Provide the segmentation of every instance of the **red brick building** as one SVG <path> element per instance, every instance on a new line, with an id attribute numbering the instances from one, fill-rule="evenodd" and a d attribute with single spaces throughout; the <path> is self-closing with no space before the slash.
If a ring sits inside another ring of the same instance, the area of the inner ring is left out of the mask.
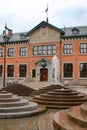
<path id="1" fill-rule="evenodd" d="M 62 28 L 60 29 L 44 21 L 41 22 L 41 23 L 28 32 L 20 33 L 16 33 L 12 35 L 8 43 L 6 43 L 6 69 L 5 73 L 6 77 L 6 83 L 10 80 L 14 80 L 12 81 L 19 80 L 17 81 L 25 79 L 24 78 L 31 81 L 46 81 L 50 82 L 51 80 L 51 60 L 55 54 L 58 58 L 60 62 L 60 78 L 61 82 L 68 80 L 70 81 L 70 84 L 78 84 L 83 85 L 87 83 L 87 33 L 87 26 L 74 27 L 66 28 Z M 0 45 L 0 77 L 1 81 L 3 81 L 4 63 L 4 47 Z M 0 43 L 4 45 L 4 42 L 1 34 L 0 39 Z"/>

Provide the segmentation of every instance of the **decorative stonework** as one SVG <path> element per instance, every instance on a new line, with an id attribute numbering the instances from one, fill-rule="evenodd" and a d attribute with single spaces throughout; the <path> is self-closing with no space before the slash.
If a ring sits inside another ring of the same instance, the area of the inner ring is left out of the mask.
<path id="1" fill-rule="evenodd" d="M 53 41 L 57 42 L 56 41 L 58 42 L 60 39 L 60 33 L 57 31 L 48 27 L 49 26 L 44 26 L 46 27 L 41 27 L 37 30 L 33 32 L 30 36 L 30 44 L 35 43 L 49 42 L 55 42 Z"/>

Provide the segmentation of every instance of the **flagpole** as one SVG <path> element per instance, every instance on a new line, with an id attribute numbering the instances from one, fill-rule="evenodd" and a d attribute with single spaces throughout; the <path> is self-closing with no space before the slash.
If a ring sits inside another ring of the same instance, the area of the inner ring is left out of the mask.
<path id="1" fill-rule="evenodd" d="M 48 21 L 48 1 L 47 3 L 47 7 L 45 11 L 45 12 L 47 15 L 46 21 L 48 24 L 49 19 Z"/>

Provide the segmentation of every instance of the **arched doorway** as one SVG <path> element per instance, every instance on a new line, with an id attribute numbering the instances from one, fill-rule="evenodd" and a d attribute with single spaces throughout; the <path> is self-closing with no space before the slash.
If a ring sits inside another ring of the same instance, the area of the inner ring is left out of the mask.
<path id="1" fill-rule="evenodd" d="M 40 81 L 48 81 L 48 69 L 47 68 L 44 68 L 40 69 Z"/>

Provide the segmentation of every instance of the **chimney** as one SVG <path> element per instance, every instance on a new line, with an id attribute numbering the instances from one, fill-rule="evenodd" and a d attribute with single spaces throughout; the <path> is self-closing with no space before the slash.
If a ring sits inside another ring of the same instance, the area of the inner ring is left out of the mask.
<path id="1" fill-rule="evenodd" d="M 8 37 L 11 37 L 12 35 L 12 30 L 9 29 L 8 32 Z"/>

